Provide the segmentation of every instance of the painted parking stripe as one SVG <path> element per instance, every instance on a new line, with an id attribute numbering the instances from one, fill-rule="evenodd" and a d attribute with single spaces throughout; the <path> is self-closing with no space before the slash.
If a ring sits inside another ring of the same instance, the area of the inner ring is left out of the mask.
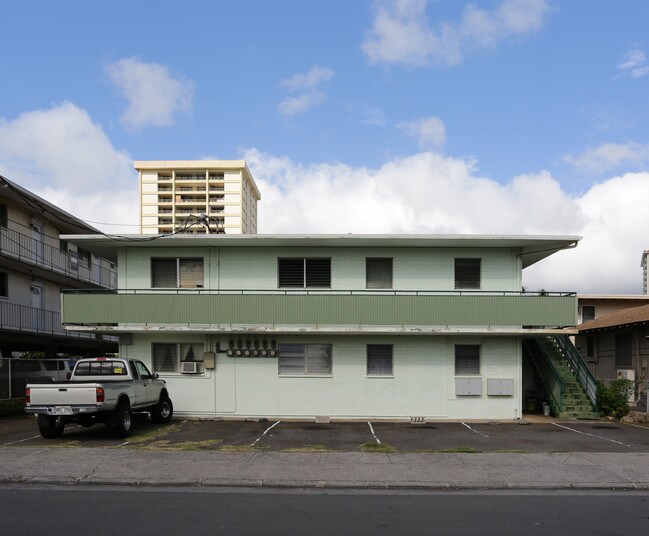
<path id="1" fill-rule="evenodd" d="M 371 422 L 368 421 L 368 425 L 371 433 L 377 444 L 381 444 L 381 442 L 377 436 L 376 435 L 372 425 Z"/>
<path id="2" fill-rule="evenodd" d="M 632 445 L 625 444 L 619 441 L 604 437 L 595 435 L 590 433 L 571 428 L 557 423 L 551 423 L 554 425 L 561 428 L 578 433 L 579 434 L 586 435 L 595 438 L 600 439 L 618 444 L 624 446 L 632 448 Z"/>
<path id="3" fill-rule="evenodd" d="M 281 421 L 277 421 L 265 430 L 260 437 L 257 438 L 254 442 L 249 445 L 251 446 L 255 446 L 269 431 L 279 424 L 280 424 Z"/>
<path id="4" fill-rule="evenodd" d="M 40 434 L 32 437 L 26 438 L 11 442 L 2 444 L 2 446 L 7 446 L 16 444 L 27 441 L 35 439 L 41 437 Z"/>
<path id="5" fill-rule="evenodd" d="M 482 436 L 488 438 L 489 436 L 474 429 L 470 426 L 467 424 L 463 422 L 460 423 L 473 432 Z"/>

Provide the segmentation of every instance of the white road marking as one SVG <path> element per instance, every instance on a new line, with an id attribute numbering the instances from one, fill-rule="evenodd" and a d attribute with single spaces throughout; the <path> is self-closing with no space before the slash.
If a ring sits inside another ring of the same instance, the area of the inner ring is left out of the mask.
<path id="1" fill-rule="evenodd" d="M 250 446 L 253 446 L 258 442 L 272 429 L 282 421 L 277 421 L 265 430 L 260 437 L 255 440 Z"/>
<path id="2" fill-rule="evenodd" d="M 7 446 L 23 442 L 35 439 L 41 437 L 40 434 L 32 437 L 19 440 L 3 444 L 2 446 Z"/>
<path id="3" fill-rule="evenodd" d="M 586 435 L 595 438 L 615 443 L 620 445 L 625 446 L 632 448 L 632 445 L 625 444 L 619 441 L 600 436 L 595 435 L 590 433 L 578 430 L 565 426 L 561 425 L 557 423 L 551 423 L 554 425 L 561 428 L 578 433 L 579 434 Z"/>
<path id="4" fill-rule="evenodd" d="M 371 422 L 368 421 L 368 425 L 370 429 L 371 433 L 375 440 L 378 444 L 381 444 L 381 442 L 377 436 L 376 435 L 372 426 Z"/>
<path id="5" fill-rule="evenodd" d="M 473 432 L 482 436 L 488 438 L 489 436 L 474 429 L 467 424 L 463 422 L 460 423 Z"/>

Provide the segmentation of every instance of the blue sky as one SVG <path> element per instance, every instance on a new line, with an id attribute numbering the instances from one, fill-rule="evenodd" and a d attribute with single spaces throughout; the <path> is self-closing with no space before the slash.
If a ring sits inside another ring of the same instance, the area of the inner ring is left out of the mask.
<path id="1" fill-rule="evenodd" d="M 0 72 L 5 73 L 0 91 L 0 172 L 109 232 L 137 231 L 137 179 L 131 161 L 155 159 L 246 158 L 262 191 L 259 232 L 359 232 L 573 234 L 585 236 L 580 246 L 528 271 L 528 286 L 594 292 L 641 292 L 640 254 L 648 247 L 649 125 L 649 4 L 645 1 L 608 1 L 498 0 L 467 3 L 449 0 L 351 1 L 191 1 L 181 2 L 4 2 Z"/>

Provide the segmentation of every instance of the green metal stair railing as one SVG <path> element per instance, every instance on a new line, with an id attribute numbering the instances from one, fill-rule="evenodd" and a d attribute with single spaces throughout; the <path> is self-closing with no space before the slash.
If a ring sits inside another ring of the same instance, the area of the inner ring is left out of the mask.
<path id="1" fill-rule="evenodd" d="M 581 355 L 567 335 L 552 337 L 563 354 L 569 366 L 575 375 L 593 406 L 597 408 L 597 397 L 598 383 L 583 359 Z"/>
<path id="2" fill-rule="evenodd" d="M 560 373 L 555 367 L 542 344 L 538 339 L 527 339 L 525 342 L 533 362 L 546 389 L 546 393 L 548 397 L 548 401 L 555 415 L 559 415 L 564 409 L 564 401 L 565 385 Z"/>

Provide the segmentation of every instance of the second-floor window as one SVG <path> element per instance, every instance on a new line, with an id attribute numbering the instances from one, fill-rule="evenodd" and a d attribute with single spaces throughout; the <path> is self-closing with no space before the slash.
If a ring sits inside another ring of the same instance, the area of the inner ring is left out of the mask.
<path id="1" fill-rule="evenodd" d="M 7 227 L 8 225 L 8 212 L 7 205 L 3 204 L 0 204 L 0 227 Z"/>
<path id="2" fill-rule="evenodd" d="M 481 258 L 455 258 L 455 289 L 481 289 Z"/>
<path id="3" fill-rule="evenodd" d="M 278 286 L 281 288 L 331 288 L 331 258 L 278 258 Z"/>
<path id="4" fill-rule="evenodd" d="M 595 306 L 593 305 L 583 305 L 582 308 L 582 322 L 584 323 L 595 319 L 596 317 L 595 310 Z"/>
<path id="5" fill-rule="evenodd" d="M 203 258 L 151 258 L 151 284 L 152 288 L 202 288 L 204 283 L 203 262 Z"/>
<path id="6" fill-rule="evenodd" d="M 393 258 L 366 258 L 366 289 L 393 289 Z"/>
<path id="7" fill-rule="evenodd" d="M 0 272 L 0 298 L 8 298 L 8 273 L 4 272 Z"/>

